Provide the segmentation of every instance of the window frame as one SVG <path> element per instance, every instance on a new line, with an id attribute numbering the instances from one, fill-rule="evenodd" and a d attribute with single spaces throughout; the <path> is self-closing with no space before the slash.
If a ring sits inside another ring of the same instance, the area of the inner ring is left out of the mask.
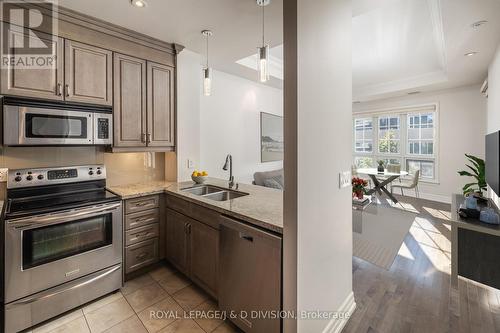
<path id="1" fill-rule="evenodd" d="M 375 131 L 373 120 L 373 118 L 369 117 L 358 117 L 353 119 L 353 128 L 352 126 L 353 132 L 353 150 L 355 154 L 362 155 L 370 155 L 373 153 L 374 149 L 374 140 L 373 136 L 371 140 L 372 146 L 372 152 L 365 152 L 367 151 L 360 152 L 356 151 L 356 141 L 357 143 L 356 136 L 356 120 L 371 120 L 372 122 L 372 136 Z M 367 140 L 365 138 L 365 134 L 364 123 L 363 125 L 363 139 L 361 139 L 364 144 Z"/>
<path id="2" fill-rule="evenodd" d="M 407 161 L 412 160 L 430 162 L 434 162 L 434 178 L 432 179 L 420 176 L 420 182 L 435 184 L 439 184 L 439 177 L 440 173 L 439 162 L 439 103 L 426 104 L 416 105 L 394 108 L 379 109 L 362 111 L 353 113 L 353 132 L 355 136 L 355 120 L 370 118 L 372 119 L 373 135 L 372 141 L 373 145 L 372 153 L 361 153 L 355 151 L 355 139 L 353 146 L 353 163 L 355 163 L 357 157 L 368 157 L 372 158 L 375 164 L 381 159 L 399 159 L 403 171 L 407 169 Z M 413 154 L 409 153 L 409 147 L 410 143 L 408 139 L 409 121 L 410 114 L 425 114 L 428 113 L 434 113 L 433 124 L 433 155 Z M 379 153 L 379 118 L 398 115 L 400 120 L 399 122 L 400 140 L 400 153 Z"/>

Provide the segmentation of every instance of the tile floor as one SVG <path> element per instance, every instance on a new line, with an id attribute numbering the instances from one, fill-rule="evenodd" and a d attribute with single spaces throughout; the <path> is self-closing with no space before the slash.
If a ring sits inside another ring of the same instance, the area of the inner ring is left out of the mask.
<path id="1" fill-rule="evenodd" d="M 34 333 L 98 333 L 102 332 L 117 333 L 152 333 L 156 332 L 165 333 L 202 333 L 206 332 L 223 333 L 240 332 L 233 324 L 217 319 L 195 318 L 193 319 L 183 318 L 184 311 L 196 310 L 204 311 L 217 310 L 217 305 L 209 296 L 172 268 L 165 266 L 126 282 L 124 287 L 119 291 L 104 297 L 96 301 L 53 320 L 30 331 Z M 150 311 L 167 311 L 178 315 L 181 319 L 171 318 L 151 318 Z"/>

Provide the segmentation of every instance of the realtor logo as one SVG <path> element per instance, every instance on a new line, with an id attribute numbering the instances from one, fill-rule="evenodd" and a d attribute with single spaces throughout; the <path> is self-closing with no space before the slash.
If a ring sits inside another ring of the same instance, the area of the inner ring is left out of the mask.
<path id="1" fill-rule="evenodd" d="M 53 10 L 55 6 L 54 2 L 49 2 L 41 0 L 32 0 L 28 1 L 18 0 L 4 0 L 0 2 L 0 11 L 1 19 L 4 23 L 1 26 L 1 42 L 2 54 L 1 63 L 2 67 L 13 67 L 16 69 L 49 69 L 56 67 L 56 44 L 55 42 L 57 34 L 57 11 Z M 45 16 L 43 13 L 51 13 Z"/>

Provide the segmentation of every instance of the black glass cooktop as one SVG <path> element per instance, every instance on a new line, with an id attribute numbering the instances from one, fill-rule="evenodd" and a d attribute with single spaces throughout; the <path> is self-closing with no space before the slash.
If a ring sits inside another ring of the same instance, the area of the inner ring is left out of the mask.
<path id="1" fill-rule="evenodd" d="M 14 218 L 31 215 L 46 213 L 96 204 L 120 200 L 119 196 L 103 188 L 97 189 L 81 189 L 71 192 L 66 191 L 62 192 L 58 191 L 54 193 L 34 193 L 30 196 L 25 192 L 24 196 L 9 197 L 6 214 L 8 218 Z"/>

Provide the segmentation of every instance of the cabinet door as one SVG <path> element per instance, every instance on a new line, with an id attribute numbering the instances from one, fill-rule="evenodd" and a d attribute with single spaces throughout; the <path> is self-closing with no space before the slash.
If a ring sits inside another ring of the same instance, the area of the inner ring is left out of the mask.
<path id="1" fill-rule="evenodd" d="M 169 66 L 148 62 L 148 100 L 147 104 L 148 116 L 147 122 L 148 136 L 148 145 L 157 147 L 161 146 L 163 147 L 174 146 L 174 130 L 175 126 L 174 113 L 175 108 L 174 99 L 174 68 Z"/>
<path id="2" fill-rule="evenodd" d="M 190 226 L 188 230 L 190 233 L 190 266 L 191 278 L 214 297 L 217 297 L 218 257 L 219 231 L 195 220 L 189 219 Z"/>
<path id="3" fill-rule="evenodd" d="M 187 232 L 188 218 L 174 211 L 167 209 L 166 218 L 166 256 L 168 260 L 182 272 L 187 275 L 189 275 L 188 264 L 188 238 Z"/>
<path id="4" fill-rule="evenodd" d="M 29 66 L 13 65 L 9 62 L 7 66 L 1 65 L 1 76 L 0 89 L 2 95 L 9 95 L 22 96 L 55 100 L 61 100 L 64 98 L 62 92 L 63 78 L 63 39 L 52 35 L 39 33 L 37 36 L 25 34 L 22 28 L 3 23 L 3 28 L 8 40 L 8 54 L 5 54 L 2 46 L 2 57 L 7 56 L 15 56 L 11 59 L 21 59 L 22 55 L 16 53 L 14 46 L 25 45 L 28 43 L 32 46 L 39 47 L 49 47 L 51 50 L 51 54 L 41 57 L 47 60 L 47 66 L 37 69 L 30 68 Z M 27 55 L 28 58 L 33 55 Z"/>
<path id="5" fill-rule="evenodd" d="M 81 43 L 69 40 L 65 40 L 65 100 L 70 101 L 106 105 L 112 106 L 112 52 L 107 50 Z"/>
<path id="6" fill-rule="evenodd" d="M 114 53 L 114 146 L 119 147 L 135 147 L 146 146 L 146 61 L 125 55 Z"/>

